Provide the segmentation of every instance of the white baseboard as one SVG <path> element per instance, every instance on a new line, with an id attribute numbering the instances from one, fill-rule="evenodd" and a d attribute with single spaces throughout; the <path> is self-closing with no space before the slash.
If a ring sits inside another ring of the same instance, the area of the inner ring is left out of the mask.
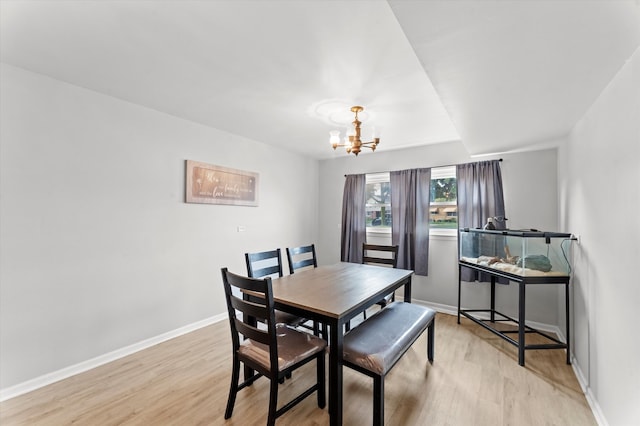
<path id="1" fill-rule="evenodd" d="M 7 400 L 32 391 L 53 383 L 81 373 L 140 351 L 174 338 L 215 323 L 227 318 L 227 312 L 211 317 L 205 319 L 139 342 L 94 358 L 79 363 L 35 378 L 19 384 L 6 388 L 0 390 L 0 402 Z"/>
<path id="2" fill-rule="evenodd" d="M 607 426 L 609 425 L 596 399 L 595 398 L 587 380 L 576 360 L 572 355 L 572 368 L 580 385 L 583 392 L 595 418 L 599 426 Z"/>
<path id="3" fill-rule="evenodd" d="M 434 303 L 412 298 L 412 303 L 415 303 L 433 309 L 437 312 L 443 313 L 451 315 L 457 315 L 457 307 L 442 304 Z"/>

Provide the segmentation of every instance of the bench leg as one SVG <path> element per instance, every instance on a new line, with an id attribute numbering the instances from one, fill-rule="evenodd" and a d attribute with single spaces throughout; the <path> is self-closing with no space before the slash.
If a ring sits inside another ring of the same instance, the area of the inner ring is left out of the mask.
<path id="1" fill-rule="evenodd" d="M 428 334 L 427 351 L 428 359 L 431 364 L 433 364 L 434 356 L 434 352 L 435 330 L 435 319 L 434 317 L 431 323 L 428 328 Z"/>
<path id="2" fill-rule="evenodd" d="M 373 413 L 373 426 L 384 426 L 384 376 L 377 376 L 372 380 L 374 380 Z"/>

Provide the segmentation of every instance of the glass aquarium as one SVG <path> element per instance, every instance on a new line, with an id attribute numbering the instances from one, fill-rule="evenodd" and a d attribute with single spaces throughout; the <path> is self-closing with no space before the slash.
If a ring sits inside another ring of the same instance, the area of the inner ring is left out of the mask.
<path id="1" fill-rule="evenodd" d="M 464 228 L 460 230 L 459 249 L 459 261 L 477 265 L 507 273 L 520 276 L 567 276 L 571 275 L 570 258 L 571 234 L 552 232 L 544 232 L 533 230 L 489 230 Z"/>

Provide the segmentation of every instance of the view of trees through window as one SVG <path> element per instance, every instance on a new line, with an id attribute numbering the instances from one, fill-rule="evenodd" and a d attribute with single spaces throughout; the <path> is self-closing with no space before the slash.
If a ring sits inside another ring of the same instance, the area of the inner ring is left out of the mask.
<path id="1" fill-rule="evenodd" d="M 391 195 L 389 177 L 388 173 L 367 175 L 367 181 L 365 189 L 366 211 L 366 227 L 391 228 Z"/>
<path id="2" fill-rule="evenodd" d="M 457 188 L 456 181 L 455 177 L 446 178 L 434 179 L 431 180 L 431 188 L 430 186 L 431 193 L 430 202 L 455 202 L 457 198 Z"/>
<path id="3" fill-rule="evenodd" d="M 455 176 L 451 177 L 440 177 L 432 178 L 430 188 L 430 203 L 429 220 L 431 228 L 450 229 L 457 229 L 458 225 L 457 214 L 457 185 Z"/>

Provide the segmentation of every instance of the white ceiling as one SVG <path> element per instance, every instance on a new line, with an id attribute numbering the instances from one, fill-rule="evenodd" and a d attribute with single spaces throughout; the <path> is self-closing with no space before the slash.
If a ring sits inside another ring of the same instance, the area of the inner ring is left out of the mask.
<path id="1" fill-rule="evenodd" d="M 476 1 L 338 0 L 241 1 L 237 0 L 89 1 L 0 1 L 0 54 L 3 62 L 202 124 L 323 159 L 335 156 L 328 143 L 328 130 L 342 129 L 353 119 L 348 107 L 363 104 L 363 137 L 368 138 L 372 126 L 382 133 L 379 151 L 461 139 L 471 154 L 513 151 L 551 143 L 567 134 L 640 44 L 640 3 L 635 0 Z"/>

